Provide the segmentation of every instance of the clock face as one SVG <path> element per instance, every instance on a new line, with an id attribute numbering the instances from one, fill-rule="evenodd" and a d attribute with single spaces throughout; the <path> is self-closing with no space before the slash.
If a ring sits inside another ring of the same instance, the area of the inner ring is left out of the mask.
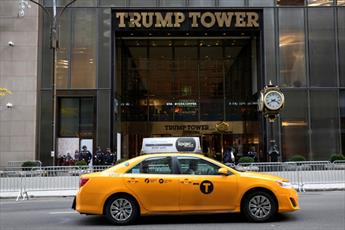
<path id="1" fill-rule="evenodd" d="M 284 98 L 283 94 L 277 91 L 271 91 L 267 93 L 266 94 L 264 97 L 264 103 L 267 108 L 271 110 L 277 110 L 281 108 L 284 102 Z"/>

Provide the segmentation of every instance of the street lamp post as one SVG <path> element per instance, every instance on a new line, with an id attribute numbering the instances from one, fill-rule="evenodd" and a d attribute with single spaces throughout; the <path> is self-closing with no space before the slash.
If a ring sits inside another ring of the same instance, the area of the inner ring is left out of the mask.
<path id="1" fill-rule="evenodd" d="M 52 0 L 53 5 L 52 6 L 53 14 L 51 14 L 45 6 L 38 2 L 34 0 L 28 0 L 31 2 L 39 6 L 47 15 L 50 22 L 50 47 L 52 50 L 53 61 L 52 64 L 52 110 L 53 114 L 52 123 L 52 142 L 53 140 L 52 146 L 51 155 L 53 158 L 53 165 L 55 165 L 56 149 L 56 78 L 55 73 L 56 75 L 55 67 L 57 59 L 57 52 L 56 52 L 59 47 L 59 43 L 58 30 L 59 20 L 62 15 L 67 7 L 68 7 L 72 4 L 78 0 L 72 0 L 62 8 L 59 14 L 57 14 L 57 6 L 56 1 L 58 0 Z"/>

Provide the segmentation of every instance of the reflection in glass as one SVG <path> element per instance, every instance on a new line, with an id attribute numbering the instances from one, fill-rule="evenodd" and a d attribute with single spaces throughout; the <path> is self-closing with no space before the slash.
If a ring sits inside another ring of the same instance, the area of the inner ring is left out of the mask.
<path id="1" fill-rule="evenodd" d="M 276 47 L 275 28 L 274 9 L 272 8 L 264 8 L 263 12 L 264 22 L 264 37 L 263 41 L 264 45 L 264 53 L 265 73 L 266 81 L 264 82 L 268 82 L 271 80 L 274 85 L 276 82 L 276 75 L 277 77 L 276 68 L 276 60 L 277 62 L 276 53 Z"/>
<path id="2" fill-rule="evenodd" d="M 342 154 L 345 155 L 345 90 L 341 90 L 340 93 L 340 110 L 341 128 L 341 136 L 342 150 Z"/>
<path id="3" fill-rule="evenodd" d="M 311 85 L 316 86 L 329 87 L 336 86 L 337 82 L 336 60 L 335 47 L 335 34 L 334 25 L 333 8 L 309 8 L 308 11 L 309 33 L 309 45 L 310 77 Z"/>
<path id="4" fill-rule="evenodd" d="M 276 0 L 259 0 L 261 1 L 255 0 L 249 0 L 249 6 L 274 6 L 274 4 Z"/>
<path id="5" fill-rule="evenodd" d="M 339 148 L 338 123 L 339 123 L 337 107 L 338 107 L 338 98 L 336 90 L 330 90 L 316 91 L 311 91 L 310 113 L 311 115 L 311 142 L 312 148 L 311 150 L 312 154 L 311 159 L 318 160 L 328 160 L 330 155 L 334 153 L 339 153 Z"/>
<path id="6" fill-rule="evenodd" d="M 340 80 L 340 86 L 345 87 L 345 7 L 339 7 L 338 10 L 338 29 L 339 53 L 339 62 Z"/>
<path id="7" fill-rule="evenodd" d="M 94 129 L 94 98 L 89 97 L 83 98 L 60 98 L 59 117 L 59 130 L 58 128 L 59 137 L 75 137 L 88 138 L 93 137 Z"/>
<path id="8" fill-rule="evenodd" d="M 60 111 L 59 115 L 60 119 L 59 136 L 62 137 L 74 137 L 78 136 L 79 132 L 79 100 L 76 98 L 61 98 L 60 101 Z"/>
<path id="9" fill-rule="evenodd" d="M 167 0 L 160 0 L 159 5 L 159 6 L 164 7 L 185 7 L 186 1 L 184 0 L 173 0 L 175 1 Z"/>
<path id="10" fill-rule="evenodd" d="M 96 88 L 96 48 L 97 44 L 96 39 L 97 34 L 96 19 L 96 9 L 88 8 L 84 9 L 75 9 L 72 16 L 73 16 L 72 22 L 73 30 L 73 42 L 72 55 L 71 88 Z"/>
<path id="11" fill-rule="evenodd" d="M 308 126 L 307 95 L 306 91 L 295 90 L 291 91 L 283 91 L 286 99 L 284 108 L 281 114 L 281 127 L 282 131 L 281 135 L 282 151 L 282 160 L 285 161 L 289 160 L 293 155 L 301 155 L 308 159 L 309 159 L 308 130 Z"/>
<path id="12" fill-rule="evenodd" d="M 345 0 L 337 0 L 337 5 L 340 6 L 345 6 Z"/>
<path id="13" fill-rule="evenodd" d="M 329 6 L 333 4 L 333 0 L 307 0 L 308 6 Z"/>
<path id="14" fill-rule="evenodd" d="M 59 33 L 60 31 L 59 40 L 59 50 L 58 48 L 56 52 L 57 57 L 55 69 L 56 71 L 56 85 L 57 89 L 64 89 L 68 88 L 69 80 L 69 74 L 70 66 L 69 55 L 70 35 L 70 9 L 67 9 L 64 13 L 60 19 L 60 27 Z"/>
<path id="15" fill-rule="evenodd" d="M 130 1 L 130 6 L 133 7 L 155 7 L 156 5 L 156 0 L 130 0 L 129 3 Z"/>
<path id="16" fill-rule="evenodd" d="M 306 0 L 277 0 L 277 5 L 281 6 L 288 5 L 304 5 L 304 1 Z"/>
<path id="17" fill-rule="evenodd" d="M 189 6 L 194 7 L 215 7 L 216 1 L 214 0 L 189 0 Z"/>
<path id="18" fill-rule="evenodd" d="M 305 40 L 304 29 L 304 22 L 303 9 L 285 8 L 279 8 L 279 38 L 280 58 L 280 85 L 287 87 L 300 87 L 306 85 L 305 68 L 305 45 L 304 38 Z M 292 18 L 295 20 L 285 20 L 288 18 Z"/>
<path id="19" fill-rule="evenodd" d="M 121 75 L 121 102 L 122 120 L 129 121 L 195 121 L 199 120 L 208 121 L 217 121 L 226 119 L 233 120 L 257 120 L 256 99 L 252 94 L 251 39 L 208 39 L 200 38 L 198 39 L 127 39 L 117 40 L 117 67 L 122 70 L 117 74 Z M 229 115 L 224 116 L 224 112 Z"/>
<path id="20" fill-rule="evenodd" d="M 244 0 L 231 0 L 233 1 L 225 0 L 219 0 L 218 5 L 219 3 L 219 7 L 244 7 L 245 5 Z M 272 1 L 274 0 L 270 0 L 268 1 Z"/>

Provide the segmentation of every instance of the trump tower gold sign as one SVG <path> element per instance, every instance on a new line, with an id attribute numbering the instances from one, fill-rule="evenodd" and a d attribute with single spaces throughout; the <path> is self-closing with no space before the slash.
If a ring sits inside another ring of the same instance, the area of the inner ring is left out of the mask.
<path id="1" fill-rule="evenodd" d="M 208 29 L 213 28 L 226 29 L 249 28 L 260 28 L 260 13 L 255 11 L 224 11 L 220 12 L 216 11 L 214 12 L 210 11 L 200 12 L 183 12 L 179 11 L 173 12 L 166 11 L 168 12 L 141 11 L 141 12 L 134 11 L 132 12 L 115 12 L 115 27 L 117 30 L 134 28 L 147 29 L 171 29 L 186 28 L 193 29 L 204 28 Z"/>

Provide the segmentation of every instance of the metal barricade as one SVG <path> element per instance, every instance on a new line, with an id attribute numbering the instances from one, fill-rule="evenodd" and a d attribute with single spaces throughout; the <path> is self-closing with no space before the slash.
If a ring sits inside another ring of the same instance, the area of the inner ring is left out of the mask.
<path id="1" fill-rule="evenodd" d="M 31 167 L 27 168 L 23 167 L 16 167 L 18 168 L 11 167 L 10 170 L 5 170 L 0 172 L 0 193 L 18 193 L 17 200 L 20 198 L 27 199 L 30 192 L 45 191 L 77 190 L 79 187 L 79 179 L 80 175 L 95 172 L 100 172 L 112 166 L 110 164 L 105 166 L 59 166 L 37 167 Z"/>
<path id="2" fill-rule="evenodd" d="M 318 188 L 322 187 L 327 188 L 345 188 L 345 161 L 336 161 L 332 163 L 328 161 L 302 161 L 300 162 L 270 162 L 250 163 L 246 163 L 238 164 L 235 168 L 240 170 L 260 172 L 266 173 L 279 176 L 288 179 L 299 191 L 303 191 L 307 188 L 311 190 L 318 184 Z"/>
<path id="3" fill-rule="evenodd" d="M 28 193 L 40 191 L 57 191 L 70 190 L 77 191 L 79 184 L 79 178 L 82 174 L 102 171 L 110 167 L 110 165 L 104 166 L 63 166 L 33 167 L 29 168 L 17 167 L 12 166 L 0 172 L 0 193 L 18 193 L 17 200 L 21 198 L 25 199 L 28 198 Z M 336 161 L 332 163 L 328 161 L 304 161 L 302 162 L 267 162 L 245 163 L 230 166 L 241 171 L 248 171 L 264 173 L 280 176 L 289 180 L 298 191 L 311 190 L 317 185 L 319 188 L 323 186 L 330 188 L 340 188 L 345 189 L 345 161 Z"/>

